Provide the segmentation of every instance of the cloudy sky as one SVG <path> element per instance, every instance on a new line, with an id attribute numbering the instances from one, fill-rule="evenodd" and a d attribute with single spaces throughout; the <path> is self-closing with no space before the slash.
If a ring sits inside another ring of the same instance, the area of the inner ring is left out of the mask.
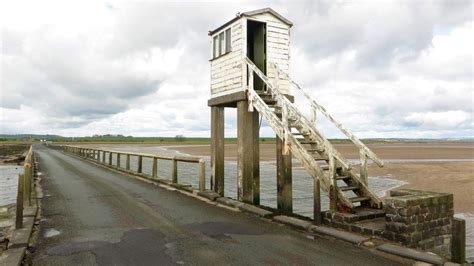
<path id="1" fill-rule="evenodd" d="M 210 97 L 209 51 L 207 32 L 234 17 L 236 13 L 270 6 L 294 23 L 291 33 L 291 75 L 344 124 L 362 137 L 456 138 L 474 136 L 473 109 L 473 8 L 471 0 L 427 1 L 287 1 L 265 2 L 256 1 L 228 2 L 74 1 L 1 1 L 0 8 L 1 46 L 0 57 L 0 134 L 29 133 L 46 133 L 73 136 L 100 134 L 119 134 L 139 136 L 209 136 L 210 113 L 206 100 Z M 234 108 L 226 111 L 226 136 L 236 136 L 236 116 Z M 335 129 L 321 121 L 325 134 L 331 137 L 341 137 Z M 271 129 L 263 122 L 261 135 L 273 136 Z M 307 103 L 296 93 L 297 104 L 307 111 Z"/>

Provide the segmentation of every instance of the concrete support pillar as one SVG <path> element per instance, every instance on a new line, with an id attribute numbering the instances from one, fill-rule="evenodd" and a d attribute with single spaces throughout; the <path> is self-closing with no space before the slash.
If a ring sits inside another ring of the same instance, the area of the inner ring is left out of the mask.
<path id="1" fill-rule="evenodd" d="M 259 115 L 257 111 L 249 112 L 248 109 L 248 101 L 244 100 L 237 103 L 238 136 L 238 199 L 244 202 L 256 205 L 260 205 L 260 180 L 259 176 L 260 172 L 259 165 Z"/>
<path id="2" fill-rule="evenodd" d="M 224 107 L 217 107 L 213 106 L 215 107 L 211 107 L 211 189 L 222 196 L 224 196 L 224 131 Z"/>
<path id="3" fill-rule="evenodd" d="M 318 178 L 314 178 L 313 181 L 313 223 L 317 225 L 319 225 L 322 223 L 321 206 L 320 184 L 320 179 Z"/>
<path id="4" fill-rule="evenodd" d="M 292 200 L 292 156 L 290 151 L 285 156 L 283 153 L 283 142 L 277 135 L 276 140 L 276 156 L 277 168 L 276 166 L 277 174 L 277 208 L 282 211 L 290 213 L 293 211 Z"/>

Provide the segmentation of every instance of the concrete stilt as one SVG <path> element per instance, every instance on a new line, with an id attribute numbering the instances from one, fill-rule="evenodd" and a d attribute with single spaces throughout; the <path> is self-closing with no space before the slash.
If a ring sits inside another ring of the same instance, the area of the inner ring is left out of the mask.
<path id="1" fill-rule="evenodd" d="M 292 200 L 292 156 L 290 151 L 285 156 L 282 151 L 283 141 L 277 136 L 276 144 L 277 180 L 277 208 L 282 211 L 290 213 L 293 211 Z"/>
<path id="2" fill-rule="evenodd" d="M 211 189 L 222 196 L 224 196 L 224 107 L 214 106 L 211 109 Z"/>

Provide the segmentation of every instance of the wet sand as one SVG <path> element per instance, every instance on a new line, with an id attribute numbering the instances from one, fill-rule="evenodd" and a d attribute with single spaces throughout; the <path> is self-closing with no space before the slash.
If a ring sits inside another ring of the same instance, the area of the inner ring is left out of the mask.
<path id="1" fill-rule="evenodd" d="M 450 142 L 394 143 L 373 144 L 367 145 L 387 163 L 384 167 L 380 168 L 375 165 L 369 165 L 369 176 L 388 176 L 392 178 L 408 182 L 403 188 L 420 189 L 432 191 L 453 193 L 455 198 L 455 213 L 465 212 L 474 213 L 474 142 Z M 210 145 L 173 145 L 166 148 L 197 156 L 210 156 Z M 260 147 L 260 156 L 262 161 L 275 161 L 275 144 L 262 143 Z M 349 159 L 357 159 L 359 155 L 357 150 L 348 144 L 335 144 L 336 148 Z M 237 160 L 237 144 L 225 144 L 225 160 Z"/>

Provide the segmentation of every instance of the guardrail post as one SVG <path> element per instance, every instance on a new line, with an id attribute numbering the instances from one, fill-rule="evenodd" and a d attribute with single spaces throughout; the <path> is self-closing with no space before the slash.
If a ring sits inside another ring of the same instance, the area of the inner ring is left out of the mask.
<path id="1" fill-rule="evenodd" d="M 109 152 L 109 165 L 112 165 L 112 152 Z"/>
<path id="2" fill-rule="evenodd" d="M 138 157 L 138 167 L 137 171 L 138 173 L 142 173 L 142 166 L 143 158 L 140 154 Z"/>
<path id="3" fill-rule="evenodd" d="M 130 154 L 127 154 L 126 159 L 126 170 L 130 170 Z"/>
<path id="4" fill-rule="evenodd" d="M 100 151 L 98 150 L 96 150 L 96 160 L 99 161 L 100 161 Z"/>
<path id="5" fill-rule="evenodd" d="M 23 194 L 24 184 L 24 175 L 20 174 L 18 178 L 17 198 L 16 205 L 16 224 L 15 222 L 16 229 L 22 228 L 23 226 L 23 204 L 24 198 Z"/>
<path id="6" fill-rule="evenodd" d="M 31 183 L 33 174 L 32 167 L 30 162 L 25 162 L 24 171 L 24 200 L 27 206 L 31 206 Z"/>
<path id="7" fill-rule="evenodd" d="M 153 157 L 152 173 L 152 177 L 155 178 L 157 177 L 157 158 L 155 157 Z"/>
<path id="8" fill-rule="evenodd" d="M 206 189 L 205 186 L 205 161 L 201 159 L 199 161 L 199 189 L 200 191 L 204 191 Z"/>
<path id="9" fill-rule="evenodd" d="M 367 186 L 368 184 L 368 167 L 367 163 L 368 161 L 368 157 L 366 153 L 362 150 L 360 152 L 360 163 L 361 161 L 360 168 L 360 178 L 363 183 Z"/>
<path id="10" fill-rule="evenodd" d="M 102 161 L 105 165 L 106 159 L 106 151 L 102 151 Z"/>
<path id="11" fill-rule="evenodd" d="M 121 162 L 121 157 L 120 159 L 121 155 L 120 153 L 117 153 L 117 168 L 120 168 Z"/>
<path id="12" fill-rule="evenodd" d="M 177 160 L 173 158 L 172 161 L 172 183 L 178 183 L 178 173 Z"/>

